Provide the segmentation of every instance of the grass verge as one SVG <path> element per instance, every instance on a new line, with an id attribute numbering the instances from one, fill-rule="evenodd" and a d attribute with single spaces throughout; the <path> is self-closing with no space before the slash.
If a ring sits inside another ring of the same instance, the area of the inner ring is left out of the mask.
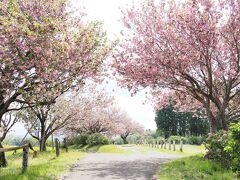
<path id="1" fill-rule="evenodd" d="M 100 153 L 108 153 L 123 154 L 127 154 L 131 153 L 131 152 L 118 147 L 118 146 L 111 144 L 109 145 L 101 145 L 93 146 L 91 147 L 87 145 L 88 146 L 78 147 L 74 147 L 72 148 L 77 149 L 83 152 Z"/>
<path id="2" fill-rule="evenodd" d="M 11 153 L 7 153 L 8 163 L 8 167 L 4 168 L 0 168 L 0 179 L 9 180 L 27 180 L 40 179 L 55 180 L 65 172 L 68 171 L 71 165 L 84 156 L 84 154 L 85 153 L 70 149 L 68 153 L 64 152 L 64 150 L 61 151 L 60 155 L 57 159 L 54 152 L 56 151 L 38 152 L 37 158 L 32 158 L 32 153 L 30 153 L 29 160 L 29 167 L 27 171 L 23 174 L 21 172 L 22 164 L 21 151 L 20 151 L 13 155 L 11 151 Z"/>
<path id="3" fill-rule="evenodd" d="M 205 153 L 205 149 L 204 145 L 183 145 L 183 152 L 179 151 L 180 147 L 179 145 L 176 145 L 176 151 L 171 150 L 167 149 L 169 148 L 168 145 L 166 149 L 162 148 L 163 149 L 159 148 L 154 148 L 142 145 L 140 146 L 144 148 L 142 149 L 150 150 L 162 153 L 171 154 L 179 154 L 185 156 L 190 156 L 202 153 L 204 154 Z M 170 148 L 173 149 L 173 147 Z"/>
<path id="4" fill-rule="evenodd" d="M 193 156 L 187 157 L 172 161 L 166 164 L 161 165 L 160 170 L 158 174 L 158 178 L 161 180 L 191 180 L 195 179 L 210 180 L 237 180 L 236 174 L 233 173 L 233 172 L 222 165 L 216 162 L 208 160 L 203 158 L 203 155 L 197 155 Z"/>
<path id="5" fill-rule="evenodd" d="M 123 154 L 127 154 L 131 153 L 131 152 L 124 149 L 120 148 L 115 145 L 103 145 L 105 146 L 101 146 L 98 151 L 100 153 L 112 153 Z"/>

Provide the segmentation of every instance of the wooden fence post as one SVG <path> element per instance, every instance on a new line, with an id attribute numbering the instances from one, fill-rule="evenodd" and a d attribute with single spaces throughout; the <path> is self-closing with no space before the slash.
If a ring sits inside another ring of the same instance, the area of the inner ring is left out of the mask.
<path id="1" fill-rule="evenodd" d="M 23 154 L 22 159 L 23 157 L 22 164 L 22 173 L 23 173 L 27 170 L 28 166 L 28 160 L 29 146 L 25 146 L 24 148 L 23 146 Z"/>
<path id="2" fill-rule="evenodd" d="M 36 158 L 37 156 L 37 151 L 34 151 L 33 154 L 33 158 Z"/>
<path id="3" fill-rule="evenodd" d="M 181 139 L 180 144 L 180 151 L 183 152 L 183 141 Z"/>
<path id="4" fill-rule="evenodd" d="M 60 153 L 59 148 L 59 141 L 56 137 L 55 139 L 55 143 L 56 153 L 57 158 L 58 157 Z"/>
<path id="5" fill-rule="evenodd" d="M 171 140 L 169 140 L 169 150 L 171 150 Z"/>
<path id="6" fill-rule="evenodd" d="M 175 145 L 175 141 L 173 141 L 173 151 L 177 150 L 176 149 Z"/>
<path id="7" fill-rule="evenodd" d="M 64 147 L 66 150 L 66 152 L 68 152 L 68 148 L 67 139 L 65 137 L 63 141 Z"/>
<path id="8" fill-rule="evenodd" d="M 162 139 L 161 142 L 161 150 L 163 147 L 164 141 Z"/>
<path id="9" fill-rule="evenodd" d="M 26 144 L 22 146 L 16 147 L 4 148 L 0 148 L 0 155 L 3 152 L 15 151 L 14 152 L 19 149 L 23 149 L 22 158 L 22 173 L 23 173 L 27 170 L 28 166 L 28 159 L 29 153 L 29 149 L 33 150 L 35 155 L 36 155 L 36 153 L 33 148 L 31 144 L 29 143 L 30 144 Z"/>

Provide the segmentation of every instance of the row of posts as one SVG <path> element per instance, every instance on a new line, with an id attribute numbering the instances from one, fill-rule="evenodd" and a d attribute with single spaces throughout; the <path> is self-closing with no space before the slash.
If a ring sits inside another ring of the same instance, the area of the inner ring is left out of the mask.
<path id="1" fill-rule="evenodd" d="M 60 154 L 60 142 L 57 137 L 56 139 L 55 137 L 55 142 L 56 156 L 58 157 Z M 67 140 L 65 137 L 63 140 L 63 147 L 66 151 L 67 153 L 68 151 L 68 147 Z"/>
<path id="2" fill-rule="evenodd" d="M 160 141 L 154 141 L 151 143 L 145 143 L 145 145 L 147 145 L 149 147 L 156 148 L 167 149 L 167 143 L 168 145 L 168 149 L 171 150 L 176 151 L 176 141 L 169 141 L 164 140 Z M 183 151 L 183 141 L 180 141 L 180 147 L 179 149 L 182 153 Z"/>
<path id="3" fill-rule="evenodd" d="M 33 150 L 32 146 L 31 145 L 30 143 L 27 147 L 26 145 L 24 146 L 23 147 L 23 155 L 22 168 L 22 172 L 25 172 L 27 169 L 29 164 L 28 163 L 29 148 L 31 148 Z M 60 153 L 60 142 L 57 137 L 56 139 L 55 137 L 55 144 L 56 156 L 59 157 Z M 68 139 L 64 138 L 63 142 L 63 146 L 65 149 L 67 153 L 68 151 L 68 147 L 67 140 Z M 33 157 L 36 157 L 37 156 L 36 151 L 34 151 Z"/>

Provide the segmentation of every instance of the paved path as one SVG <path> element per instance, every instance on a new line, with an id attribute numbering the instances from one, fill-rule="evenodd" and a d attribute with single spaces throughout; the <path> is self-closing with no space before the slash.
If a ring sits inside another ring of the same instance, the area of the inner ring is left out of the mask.
<path id="1" fill-rule="evenodd" d="M 113 154 L 95 153 L 87 154 L 86 157 L 81 160 L 75 165 L 73 166 L 72 170 L 68 174 L 63 177 L 63 179 L 68 180 L 155 180 L 154 175 L 158 169 L 159 165 L 170 160 L 175 159 L 181 157 L 180 155 L 167 154 L 163 154 L 144 149 L 140 147 L 134 146 L 118 146 L 127 150 L 134 151 L 130 154 Z"/>

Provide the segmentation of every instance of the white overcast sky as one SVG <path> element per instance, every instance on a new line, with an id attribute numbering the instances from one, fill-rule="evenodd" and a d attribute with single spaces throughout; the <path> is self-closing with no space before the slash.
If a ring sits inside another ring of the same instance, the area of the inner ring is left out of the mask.
<path id="1" fill-rule="evenodd" d="M 121 19 L 121 10 L 119 9 L 129 6 L 133 3 L 139 3 L 143 0 L 84 0 L 72 0 L 73 5 L 77 8 L 85 6 L 84 7 L 87 14 L 87 18 L 91 20 L 98 20 L 103 22 L 103 27 L 107 32 L 109 38 L 113 40 L 117 39 L 123 26 L 119 20 Z M 133 97 L 131 97 L 129 92 L 125 89 L 118 87 L 116 81 L 111 81 L 105 85 L 107 90 L 115 96 L 119 106 L 123 109 L 127 111 L 133 120 L 137 121 L 143 125 L 144 125 L 145 129 L 157 129 L 154 121 L 155 114 L 152 105 L 143 104 L 145 98 L 144 93 L 139 93 Z M 22 136 L 27 132 L 24 129 L 23 125 L 19 123 L 13 129 L 12 134 Z M 111 91 L 114 89 L 114 92 Z"/>

